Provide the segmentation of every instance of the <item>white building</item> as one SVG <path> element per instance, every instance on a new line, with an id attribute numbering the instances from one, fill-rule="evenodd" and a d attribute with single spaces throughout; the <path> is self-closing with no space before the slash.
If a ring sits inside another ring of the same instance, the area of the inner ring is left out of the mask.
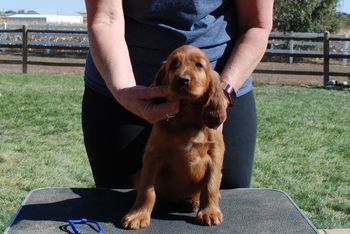
<path id="1" fill-rule="evenodd" d="M 51 24 L 49 23 L 56 24 L 83 24 L 83 16 L 81 15 L 66 15 L 46 14 L 17 14 L 9 16 L 5 18 L 8 23 L 13 23 L 21 21 L 27 21 L 44 23 Z"/>

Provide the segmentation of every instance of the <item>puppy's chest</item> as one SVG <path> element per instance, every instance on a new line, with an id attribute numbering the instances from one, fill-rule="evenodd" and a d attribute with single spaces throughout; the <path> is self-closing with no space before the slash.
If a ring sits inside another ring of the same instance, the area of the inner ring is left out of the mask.
<path id="1" fill-rule="evenodd" d="M 174 149 L 175 151 L 179 150 L 179 154 L 180 156 L 182 152 L 183 157 L 185 157 L 190 160 L 197 160 L 201 158 L 203 158 L 207 156 L 213 144 L 213 142 L 208 140 L 209 139 L 202 140 L 204 139 L 193 139 L 188 142 L 182 145 L 182 147 L 178 147 L 178 149 Z"/>
<path id="2" fill-rule="evenodd" d="M 179 158 L 183 158 L 190 161 L 207 156 L 210 150 L 214 143 L 211 136 L 210 132 L 204 130 L 202 131 L 190 131 L 192 132 L 181 131 L 181 129 L 177 129 L 180 131 L 173 132 L 169 131 L 162 134 L 162 139 L 158 139 L 159 143 L 154 150 L 159 151 L 166 152 L 168 158 L 174 157 L 178 160 Z"/>

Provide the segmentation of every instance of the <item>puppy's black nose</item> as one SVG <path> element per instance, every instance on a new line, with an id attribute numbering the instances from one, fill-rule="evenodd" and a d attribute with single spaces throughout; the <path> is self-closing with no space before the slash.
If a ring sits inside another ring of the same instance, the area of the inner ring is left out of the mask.
<path id="1" fill-rule="evenodd" d="M 185 75 L 186 76 L 178 76 L 176 77 L 178 86 L 180 87 L 187 86 L 189 85 L 191 80 L 190 81 L 190 77 L 189 77 Z"/>

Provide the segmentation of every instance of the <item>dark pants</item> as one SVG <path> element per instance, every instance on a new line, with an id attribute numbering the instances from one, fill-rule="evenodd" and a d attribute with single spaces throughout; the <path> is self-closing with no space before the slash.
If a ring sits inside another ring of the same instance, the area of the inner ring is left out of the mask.
<path id="1" fill-rule="evenodd" d="M 142 157 L 144 148 L 151 130 L 151 125 L 142 119 L 129 112 L 116 102 L 113 98 L 102 95 L 86 87 L 84 93 L 82 109 L 82 121 L 84 136 L 84 142 L 95 181 L 96 187 L 119 188 L 129 188 L 132 186 L 131 177 L 142 167 Z M 255 146 L 256 138 L 256 116 L 255 103 L 253 92 L 250 92 L 238 98 L 232 108 L 228 108 L 228 118 L 224 125 L 224 137 L 226 148 L 223 171 L 222 188 L 234 188 L 249 187 L 251 179 Z"/>

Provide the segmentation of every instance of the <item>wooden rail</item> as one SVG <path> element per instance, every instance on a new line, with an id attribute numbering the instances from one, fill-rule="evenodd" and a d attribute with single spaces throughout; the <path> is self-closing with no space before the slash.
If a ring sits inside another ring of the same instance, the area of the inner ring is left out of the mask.
<path id="1" fill-rule="evenodd" d="M 323 45 L 323 50 L 317 51 L 292 50 L 284 49 L 266 49 L 266 56 L 283 56 L 291 58 L 297 57 L 314 58 L 323 58 L 323 72 L 301 71 L 283 71 L 283 73 L 302 75 L 323 75 L 323 81 L 324 85 L 328 82 L 330 76 L 348 76 L 350 80 L 350 72 L 348 73 L 330 72 L 330 59 L 350 59 L 350 53 L 336 52 L 330 52 L 330 42 L 335 41 L 350 42 L 350 38 L 341 38 L 333 36 L 328 32 L 314 36 L 278 35 L 272 33 L 269 39 L 271 44 L 274 41 L 310 41 L 320 43 Z M 87 35 L 87 31 L 75 30 L 67 30 L 31 29 L 24 25 L 21 29 L 0 29 L 0 33 L 22 33 L 22 42 L 15 44 L 0 44 L 0 48 L 22 48 L 22 61 L 8 61 L 2 60 L 0 63 L 11 64 L 22 64 L 22 72 L 26 74 L 28 65 L 66 66 L 83 66 L 85 65 L 82 63 L 45 62 L 33 61 L 28 60 L 28 51 L 32 49 L 45 49 L 62 50 L 81 51 L 85 52 L 89 50 L 88 46 L 51 45 L 49 44 L 32 44 L 28 43 L 28 35 L 29 33 L 58 34 L 76 34 L 74 35 L 80 34 Z M 268 73 L 268 71 L 257 70 L 258 73 Z"/>
<path id="2" fill-rule="evenodd" d="M 0 63 L 7 64 L 22 64 L 22 72 L 27 74 L 28 69 L 28 65 L 58 66 L 65 66 L 69 67 L 76 66 L 84 66 L 84 63 L 64 62 L 54 62 L 34 61 L 28 60 L 28 51 L 35 49 L 48 49 L 59 50 L 82 51 L 88 51 L 88 46 L 75 46 L 61 45 L 39 44 L 28 44 L 29 33 L 41 33 L 45 34 L 49 33 L 56 34 L 87 34 L 86 30 L 82 31 L 78 30 L 58 30 L 36 29 L 30 29 L 25 25 L 20 29 L 0 29 L 0 33 L 21 33 L 21 39 L 22 37 L 21 43 L 7 44 L 0 44 L 0 48 L 9 48 L 22 49 L 22 57 L 21 61 L 13 60 L 1 60 Z"/>
<path id="3" fill-rule="evenodd" d="M 329 32 L 325 32 L 322 36 L 304 36 L 282 35 L 270 35 L 269 41 L 278 40 L 282 40 L 291 41 L 289 40 L 298 41 L 311 41 L 322 42 L 323 46 L 323 51 L 306 51 L 300 50 L 278 49 L 267 49 L 265 54 L 268 56 L 283 56 L 287 57 L 318 58 L 323 58 L 323 71 L 322 73 L 314 71 L 283 71 L 283 74 L 311 75 L 323 75 L 323 84 L 325 85 L 328 83 L 330 76 L 347 76 L 350 80 L 350 70 L 348 73 L 338 72 L 330 72 L 330 59 L 350 59 L 350 53 L 336 52 L 330 52 L 330 41 L 341 41 L 350 42 L 350 38 L 346 38 L 332 37 Z M 257 70 L 258 73 L 268 73 L 267 71 Z"/>

